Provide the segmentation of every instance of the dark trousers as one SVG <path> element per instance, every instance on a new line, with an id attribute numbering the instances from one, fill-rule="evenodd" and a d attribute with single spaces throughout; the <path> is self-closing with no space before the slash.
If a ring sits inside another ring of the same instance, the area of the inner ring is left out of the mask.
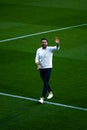
<path id="1" fill-rule="evenodd" d="M 48 68 L 44 69 L 39 69 L 41 78 L 42 78 L 44 86 L 43 84 L 42 98 L 43 97 L 45 97 L 47 92 L 48 90 L 48 92 L 52 91 L 50 85 L 49 86 L 49 81 L 51 73 L 52 68 Z"/>

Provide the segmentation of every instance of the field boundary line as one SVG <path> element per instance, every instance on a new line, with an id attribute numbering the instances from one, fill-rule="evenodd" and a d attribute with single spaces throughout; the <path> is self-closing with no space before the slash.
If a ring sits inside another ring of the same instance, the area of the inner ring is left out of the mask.
<path id="1" fill-rule="evenodd" d="M 69 105 L 62 104 L 53 102 L 44 101 L 45 105 L 46 104 L 57 106 L 68 108 L 77 110 L 86 111 L 87 111 L 87 108 L 78 107 Z M 0 95 L 5 96 L 16 98 L 21 99 L 32 101 L 37 102 L 39 101 L 36 99 L 27 97 L 21 96 L 10 94 L 0 92 Z"/>
<path id="2" fill-rule="evenodd" d="M 82 24 L 71 26 L 60 28 L 51 30 L 40 32 L 35 33 L 31 34 L 30 34 L 19 36 L 12 38 L 11 38 L 0 40 L 0 43 L 11 41 L 19 39 L 27 38 L 28 37 L 35 36 L 43 34 L 50 33 L 54 32 L 61 31 L 65 30 L 79 27 L 84 26 L 86 26 L 87 24 L 87 23 L 83 24 Z"/>

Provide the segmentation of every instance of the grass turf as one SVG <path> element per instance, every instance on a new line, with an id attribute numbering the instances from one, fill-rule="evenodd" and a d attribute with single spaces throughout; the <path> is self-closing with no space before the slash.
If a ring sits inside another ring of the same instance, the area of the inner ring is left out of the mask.
<path id="1" fill-rule="evenodd" d="M 52 86 L 54 94 L 54 98 L 51 101 L 60 103 L 82 107 L 87 108 L 87 83 L 86 79 L 87 75 L 87 37 L 86 39 L 87 31 L 87 26 L 82 26 L 84 27 L 80 27 L 62 31 L 45 34 L 7 42 L 0 43 L 0 92 L 4 92 L 28 97 L 36 98 L 38 99 L 41 94 L 42 88 L 42 82 L 39 75 L 34 62 L 36 48 L 40 47 L 40 38 L 44 37 L 48 38 L 49 45 L 54 45 L 54 37 L 59 36 L 61 43 L 61 48 L 59 52 L 54 52 L 54 57 L 53 64 L 54 66 L 50 82 Z M 2 12 L 0 15 L 0 39 L 4 39 L 19 36 L 38 32 L 75 25 L 87 23 L 87 8 L 86 4 L 87 4 L 86 0 L 78 2 L 79 1 L 67 1 L 69 0 L 63 1 L 58 0 L 52 1 L 47 0 L 41 1 L 39 0 L 35 1 L 27 0 L 23 1 L 23 0 L 19 1 L 13 0 L 15 1 L 8 0 L 8 2 L 4 0 L 5 1 L 0 1 L 0 12 Z M 87 129 L 87 112 L 69 109 L 67 108 L 58 107 L 46 104 L 42 105 L 42 106 L 35 102 L 27 101 L 16 99 L 9 97 L 0 96 L 0 129 L 32 129 L 53 129 L 53 128 L 61 130 L 66 130 L 71 129 L 78 130 Z"/>

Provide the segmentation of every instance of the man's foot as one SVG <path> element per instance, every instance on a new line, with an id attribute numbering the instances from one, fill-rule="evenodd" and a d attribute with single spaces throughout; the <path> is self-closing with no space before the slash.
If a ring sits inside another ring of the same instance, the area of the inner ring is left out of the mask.
<path id="1" fill-rule="evenodd" d="M 47 98 L 47 99 L 51 99 L 53 97 L 53 93 L 51 92 L 50 92 Z"/>
<path id="2" fill-rule="evenodd" d="M 43 104 L 44 100 L 44 98 L 42 96 L 39 101 L 39 103 Z"/>

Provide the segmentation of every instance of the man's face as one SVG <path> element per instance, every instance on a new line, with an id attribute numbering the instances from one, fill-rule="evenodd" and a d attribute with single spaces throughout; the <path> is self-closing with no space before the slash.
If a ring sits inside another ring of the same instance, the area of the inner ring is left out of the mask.
<path id="1" fill-rule="evenodd" d="M 47 45 L 48 45 L 47 40 L 42 40 L 41 42 L 43 50 L 44 49 L 46 49 Z"/>

